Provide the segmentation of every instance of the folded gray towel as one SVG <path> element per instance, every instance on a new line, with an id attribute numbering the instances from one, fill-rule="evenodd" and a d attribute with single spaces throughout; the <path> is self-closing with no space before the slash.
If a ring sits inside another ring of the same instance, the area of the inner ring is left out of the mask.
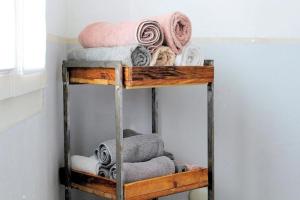
<path id="1" fill-rule="evenodd" d="M 123 166 L 124 178 L 124 182 L 127 183 L 133 182 L 146 179 L 162 176 L 174 173 L 175 172 L 175 168 L 174 163 L 172 160 L 165 156 L 161 156 L 161 157 L 154 158 L 148 161 L 144 162 L 128 163 L 124 163 Z M 110 178 L 112 179 L 116 179 L 117 170 L 116 169 L 116 165 L 115 165 L 111 167 L 110 172 Z"/>
<path id="2" fill-rule="evenodd" d="M 143 135 L 138 135 L 126 138 L 123 139 L 123 162 L 143 162 L 151 159 L 157 157 L 162 156 L 164 152 L 164 145 L 163 141 L 159 135 L 155 134 L 147 134 Z M 116 163 L 116 143 L 115 138 L 101 143 L 96 151 L 99 160 L 103 168 L 104 167 L 109 168 Z"/>
<path id="3" fill-rule="evenodd" d="M 109 178 L 110 178 L 109 173 L 109 169 L 103 168 L 101 167 L 99 170 L 98 175 L 102 177 Z"/>
<path id="4" fill-rule="evenodd" d="M 68 59 L 71 60 L 78 60 L 95 61 L 112 60 L 121 61 L 123 65 L 132 66 L 149 66 L 151 59 L 151 55 L 149 51 L 144 47 L 139 45 L 131 45 L 129 46 L 125 46 L 107 47 L 93 48 L 89 48 L 83 49 L 83 48 L 71 50 L 68 54 Z"/>

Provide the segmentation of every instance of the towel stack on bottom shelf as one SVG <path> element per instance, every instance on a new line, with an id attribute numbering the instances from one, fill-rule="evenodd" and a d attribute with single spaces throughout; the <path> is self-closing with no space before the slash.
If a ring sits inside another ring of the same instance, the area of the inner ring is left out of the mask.
<path id="1" fill-rule="evenodd" d="M 173 154 L 165 151 L 163 141 L 159 135 L 155 134 L 141 134 L 128 129 L 123 132 L 124 136 L 123 143 L 123 158 L 124 182 L 128 183 L 136 181 L 161 176 L 171 174 L 177 172 L 187 171 L 187 165 L 181 164 L 174 160 Z M 116 141 L 113 139 L 101 143 L 95 150 L 95 154 L 90 157 L 76 156 L 72 156 L 72 169 L 78 170 L 116 180 L 117 169 L 116 164 Z"/>

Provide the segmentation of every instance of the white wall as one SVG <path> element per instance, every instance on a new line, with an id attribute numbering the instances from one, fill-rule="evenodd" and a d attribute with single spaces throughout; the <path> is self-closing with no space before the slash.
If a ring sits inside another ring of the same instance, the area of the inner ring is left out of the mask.
<path id="1" fill-rule="evenodd" d="M 44 91 L 44 105 L 42 111 L 36 115 L 20 123 L 6 131 L 0 134 L 0 199 L 11 200 L 56 200 L 60 199 L 60 188 L 58 180 L 58 168 L 62 160 L 62 148 L 63 144 L 61 116 L 62 115 L 60 103 L 62 100 L 61 95 L 61 84 L 60 71 L 61 61 L 65 56 L 65 44 L 57 43 L 51 40 L 47 40 L 47 59 L 46 63 L 48 80 L 46 89 Z M 49 0 L 47 3 L 47 32 L 51 34 L 65 34 L 66 18 L 66 5 L 65 1 L 59 0 Z"/>
<path id="2" fill-rule="evenodd" d="M 194 37 L 282 37 L 292 37 L 296 38 L 300 36 L 300 26 L 297 19 L 300 15 L 298 11 L 300 7 L 298 0 L 288 0 L 284 1 L 278 0 L 250 0 L 252 1 L 244 0 L 201 0 L 188 0 L 184 1 L 180 0 L 150 0 L 128 0 L 124 1 L 116 0 L 107 1 L 101 0 L 89 0 L 85 1 L 77 0 L 68 0 L 69 13 L 68 18 L 68 33 L 70 37 L 77 37 L 78 34 L 86 24 L 94 21 L 101 20 L 117 21 L 130 19 L 134 20 L 138 18 L 163 14 L 167 12 L 177 11 L 181 11 L 188 14 L 193 23 L 193 33 Z"/>

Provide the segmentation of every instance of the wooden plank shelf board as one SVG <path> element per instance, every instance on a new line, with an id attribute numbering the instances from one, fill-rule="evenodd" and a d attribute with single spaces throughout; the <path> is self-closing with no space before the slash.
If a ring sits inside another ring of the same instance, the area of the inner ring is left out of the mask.
<path id="1" fill-rule="evenodd" d="M 157 66 L 153 67 L 147 66 L 149 67 L 123 67 L 123 84 L 126 89 L 148 88 L 181 85 L 206 84 L 213 82 L 214 78 L 214 66 Z M 70 76 L 70 84 L 90 84 L 111 85 L 115 85 L 115 68 L 111 67 L 69 67 L 68 69 Z"/>
<path id="2" fill-rule="evenodd" d="M 126 184 L 124 184 L 124 200 L 147 200 L 159 197 L 165 196 L 198 188 L 205 187 L 208 185 L 208 170 L 203 168 L 199 168 L 190 171 L 163 176 L 135 182 Z M 89 174 L 73 170 L 72 169 L 71 178 L 71 186 L 76 189 L 96 195 L 110 199 L 116 199 L 116 182 L 102 177 Z M 64 168 L 60 168 L 60 174 L 61 182 L 64 183 Z"/>

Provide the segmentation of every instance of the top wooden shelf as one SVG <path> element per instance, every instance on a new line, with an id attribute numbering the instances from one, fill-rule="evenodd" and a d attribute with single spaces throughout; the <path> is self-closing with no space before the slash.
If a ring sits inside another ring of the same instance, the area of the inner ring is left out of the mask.
<path id="1" fill-rule="evenodd" d="M 132 67 L 124 66 L 123 69 L 123 82 L 124 88 L 128 89 L 149 88 L 172 86 L 186 85 L 205 84 L 213 82 L 214 78 L 214 69 L 213 65 L 207 65 L 203 66 L 154 66 L 140 67 L 136 66 Z M 94 61 L 96 62 L 84 61 L 64 61 L 63 66 L 68 68 L 69 74 L 69 80 L 70 84 L 90 84 L 111 85 L 115 85 L 115 66 L 119 66 L 121 62 L 102 62 Z"/>

